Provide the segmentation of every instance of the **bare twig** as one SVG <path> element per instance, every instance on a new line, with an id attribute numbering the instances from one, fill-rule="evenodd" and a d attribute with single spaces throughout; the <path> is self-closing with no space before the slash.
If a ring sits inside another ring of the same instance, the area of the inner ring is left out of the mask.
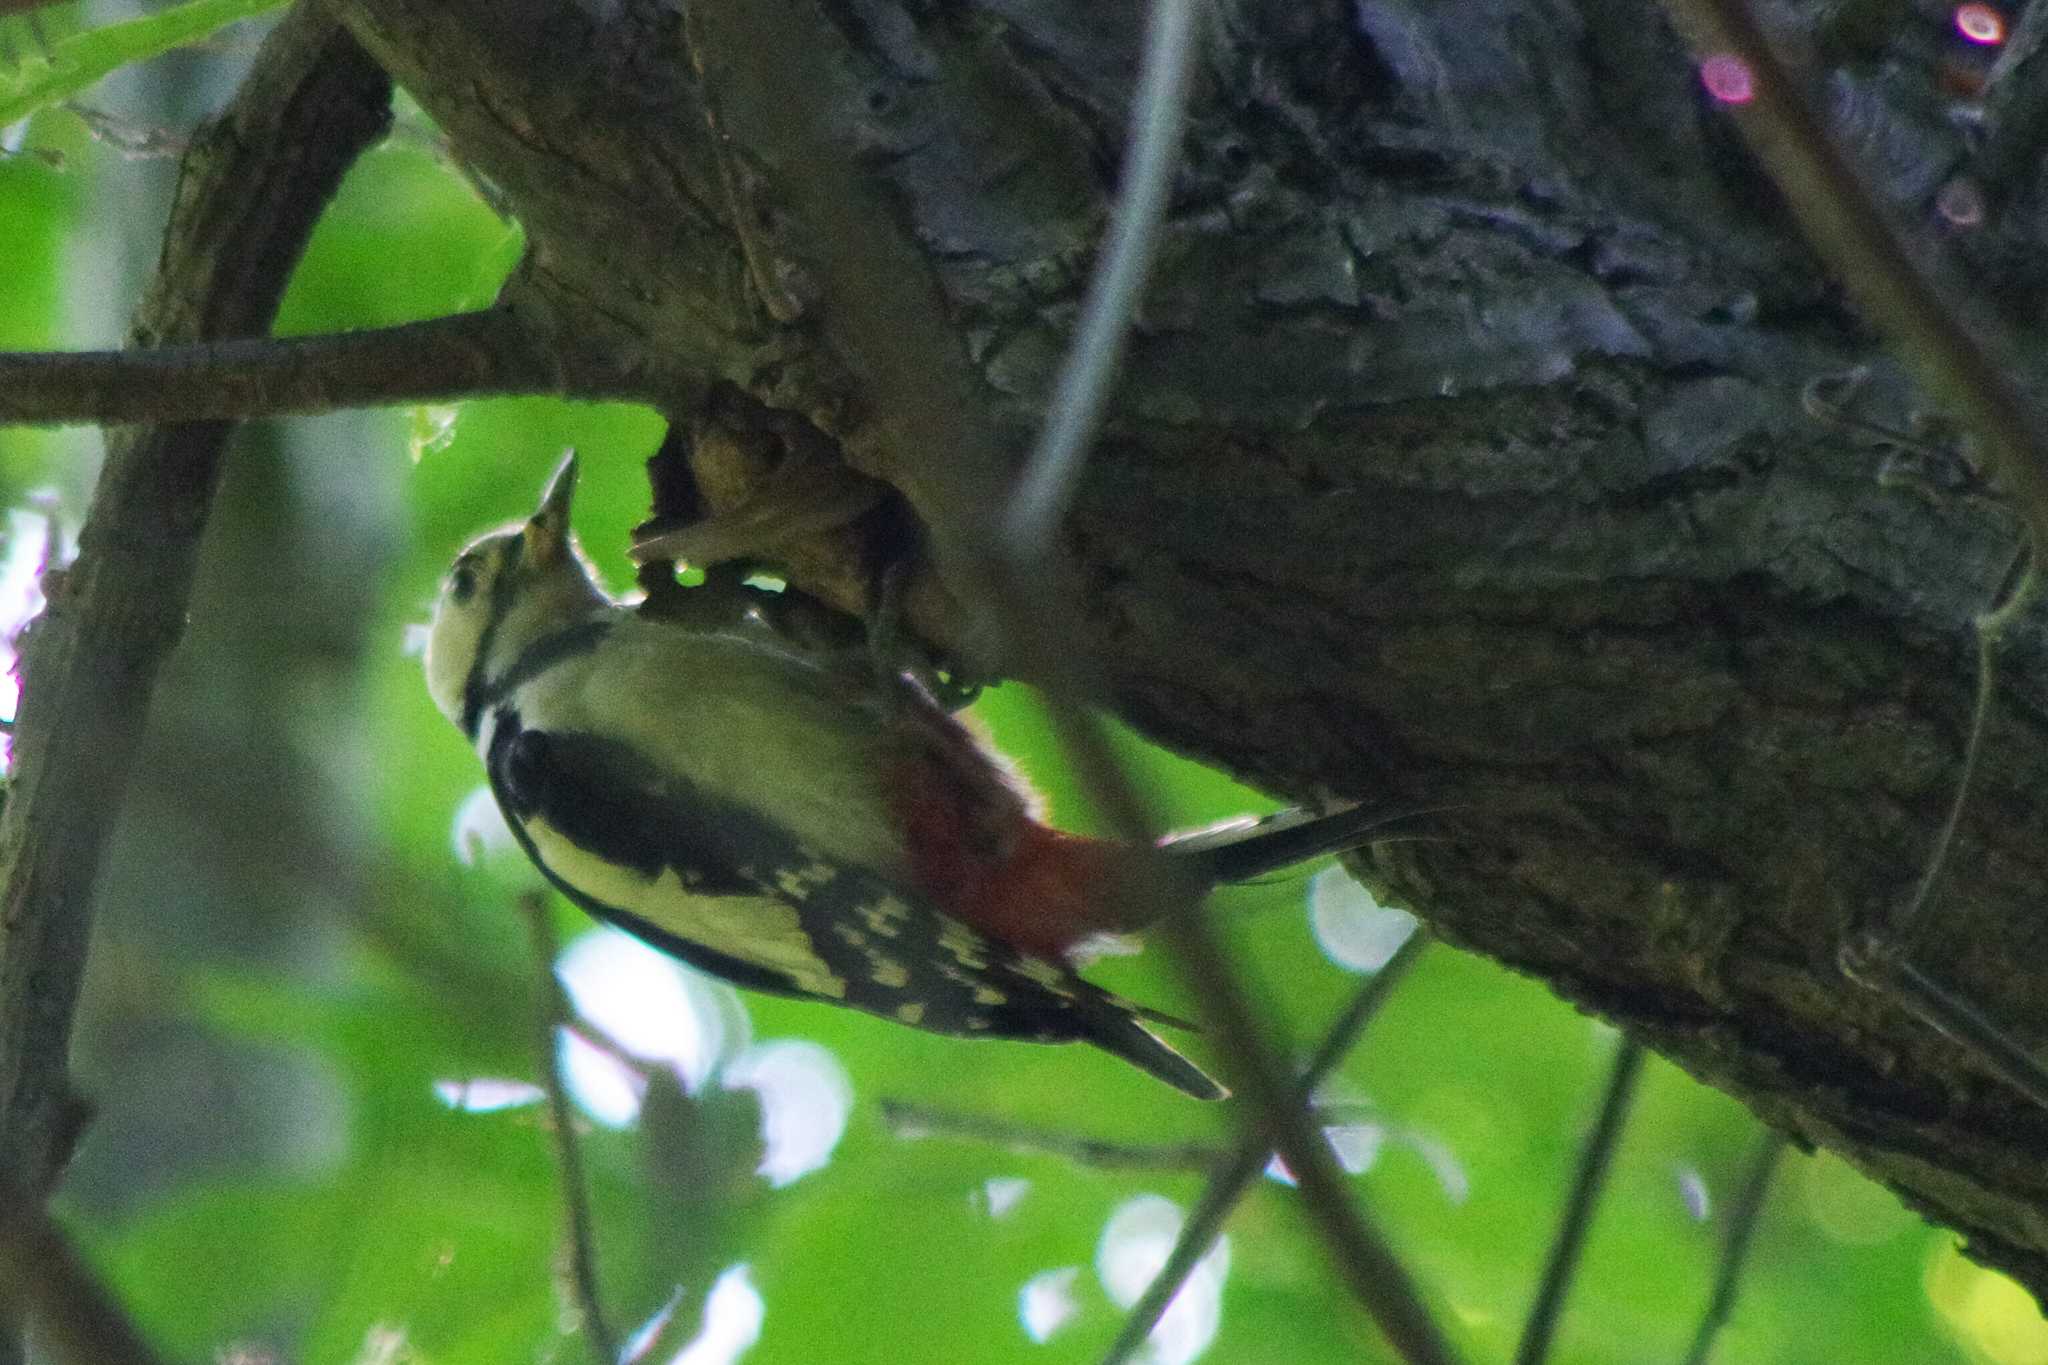
<path id="1" fill-rule="evenodd" d="M 1592 1217 L 1612 1164 L 1646 1053 L 1639 1043 L 1624 1035 L 1617 1047 L 1597 1119 L 1586 1135 L 1575 1175 L 1515 1357 L 1516 1365 L 1538 1365 L 1547 1358 L 1565 1299 L 1577 1267 Z"/>
<path id="2" fill-rule="evenodd" d="M 536 1018 L 536 1063 L 546 1103 L 562 1192 L 571 1284 L 591 1353 L 599 1365 L 615 1365 L 620 1358 L 618 1341 L 603 1310 L 594 1231 L 589 1205 L 587 1179 L 575 1126 L 575 1120 L 557 1055 L 557 1035 L 570 1018 L 570 1006 L 554 970 L 559 951 L 547 896 L 529 892 L 519 897 L 520 909 L 527 922 L 535 959 L 540 1005 Z"/>
<path id="3" fill-rule="evenodd" d="M 1739 1282 L 1773 1175 L 1786 1146 L 1785 1138 L 1774 1130 L 1767 1130 L 1759 1139 L 1742 1184 L 1728 1212 L 1712 1293 L 1691 1347 L 1685 1359 L 1685 1365 L 1707 1365 L 1715 1339 L 1731 1315 Z"/>
<path id="4" fill-rule="evenodd" d="M 58 1365 L 155 1365 L 159 1358 L 118 1303 L 95 1278 L 66 1237 L 44 1211 L 41 1201 L 11 1182 L 0 1180 L 0 1317 L 34 1320 L 39 1344 Z"/>
<path id="5" fill-rule="evenodd" d="M 1241 1140 L 1228 1165 L 1214 1175 L 1184 1225 L 1164 1265 L 1131 1309 L 1104 1360 L 1104 1365 L 1121 1365 L 1142 1346 L 1219 1235 L 1226 1220 L 1267 1165 L 1270 1147 L 1255 1134 Z M 1359 990 L 1329 1030 L 1296 1085 L 1304 1109 L 1418 959 L 1430 940 L 1418 929 Z M 1383 1292 L 1405 1294 L 1415 1301 L 1414 1313 L 1421 1314 L 1420 1297 L 1396 1263 L 1399 1279 Z"/>
<path id="6" fill-rule="evenodd" d="M 1083 1166 L 1106 1170 L 1153 1170 L 1210 1172 L 1225 1153 L 1210 1143 L 1151 1144 L 1141 1145 L 1091 1138 L 1050 1127 L 1018 1123 L 984 1115 L 968 1114 L 901 1100 L 884 1099 L 879 1106 L 883 1120 L 897 1138 L 954 1137 L 1003 1147 L 1013 1151 L 1056 1156 Z"/>
<path id="7" fill-rule="evenodd" d="M 59 424 L 236 419 L 322 413 L 362 406 L 445 401 L 491 395 L 557 393 L 584 398 L 646 397 L 622 378 L 617 385 L 570 385 L 552 354 L 531 340 L 512 311 L 494 308 L 407 324 L 331 335 L 236 339 L 111 352 L 0 353 L 0 424 Z"/>
<path id="8" fill-rule="evenodd" d="M 72 1020 L 89 936 L 89 905 L 104 845 L 122 801 L 158 669 L 182 630 L 200 540 L 217 482 L 229 426 L 211 423 L 119 432 L 112 436 L 75 562 L 26 645 L 14 767 L 0 828 L 0 1112 L 0 1165 L 27 1204 L 40 1204 L 67 1159 L 79 1128 L 66 1070 Z M 354 158 L 389 124 L 389 81 L 319 10 L 302 5 L 274 29 L 227 112 L 199 133 L 188 156 L 158 272 L 134 328 L 141 345 L 263 332 L 316 218 Z M 18 1359 L 19 1333 L 0 1325 L 0 1360 Z"/>
<path id="9" fill-rule="evenodd" d="M 1068 351 L 1032 459 L 1021 475 L 1001 528 L 1002 542 L 1011 555 L 1038 561 L 1061 527 L 1083 464 L 1099 428 L 1155 252 L 1179 155 L 1203 6 L 1178 0 L 1155 0 L 1143 65 L 1134 99 L 1134 117 L 1124 179 L 1101 262 L 1090 277 L 1075 338 Z"/>

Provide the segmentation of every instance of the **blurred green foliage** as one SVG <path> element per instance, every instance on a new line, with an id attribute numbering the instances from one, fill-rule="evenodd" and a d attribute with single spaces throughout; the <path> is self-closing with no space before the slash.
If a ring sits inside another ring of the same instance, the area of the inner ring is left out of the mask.
<path id="1" fill-rule="evenodd" d="M 252 429 L 232 466 L 191 637 L 159 708 L 150 762 L 102 895 L 102 939 L 81 1034 L 81 1066 L 103 1109 L 64 1197 L 69 1222 L 146 1330 L 178 1359 L 248 1348 L 306 1362 L 571 1360 L 557 1171 L 538 1107 L 464 1113 L 436 1096 L 437 1082 L 535 1077 L 535 971 L 513 901 L 535 884 L 517 865 L 459 863 L 452 822 L 481 779 L 473 755 L 429 705 L 405 640 L 455 549 L 474 531 L 521 514 L 565 445 L 586 453 L 578 529 L 614 585 L 625 585 L 624 532 L 645 505 L 640 465 L 663 431 L 649 411 L 521 399 Z M 813 1005 L 747 997 L 752 1037 L 821 1043 L 851 1080 L 853 1110 L 827 1163 L 777 1189 L 753 1173 L 763 1141 L 752 1091 L 653 1089 L 637 1126 L 593 1126 L 584 1137 L 608 1313 L 622 1331 L 672 1311 L 647 1359 L 669 1359 L 696 1333 L 705 1296 L 722 1271 L 743 1264 L 765 1310 L 749 1362 L 1088 1360 L 1109 1340 L 1118 1317 L 1094 1266 L 1106 1221 L 1134 1195 L 1193 1202 L 1200 1178 L 1184 1169 L 1132 1174 L 959 1138 L 896 1136 L 877 1108 L 888 1097 L 1133 1144 L 1222 1141 L 1225 1118 L 1088 1049 L 964 1043 Z M 1503 1360 L 1511 1351 L 1614 1040 L 1607 1031 L 1490 963 L 1434 949 L 1340 1073 L 1347 1120 L 1385 1141 L 1358 1185 L 1472 1361 Z M 2024 1298 L 1831 1157 L 1792 1156 L 1780 1173 L 1722 1362 L 2048 1360 L 2048 1334 Z M 1558 1360 L 1596 1365 L 1678 1360 L 1706 1298 L 1718 1225 L 1687 1207 L 1688 1182 L 1722 1212 L 1757 1133 L 1735 1104 L 1653 1061 L 1561 1332 Z M 434 131 L 408 109 L 396 138 L 356 168 L 292 286 L 279 330 L 308 333 L 430 316 L 486 301 L 520 242 L 438 151 Z M 0 163 L 0 345 L 59 346 L 118 331 L 119 318 L 80 317 L 81 281 L 103 267 L 108 205 L 145 176 L 53 108 Z M 1212 1361 L 1371 1361 L 1391 1358 L 1337 1290 L 1285 1186 L 1266 1181 L 1235 1215 Z M 1218 897 L 1235 945 L 1287 1037 L 1304 1050 L 1356 985 L 1310 934 L 1304 873 Z M 978 713 L 1070 826 L 1091 821 L 1028 694 L 1005 686 Z M 1127 752 L 1177 822 L 1202 823 L 1265 804 L 1223 777 L 1130 740 Z M 38 484 L 84 489 L 90 444 L 73 436 L 0 432 L 0 469 L 16 501 Z M 1170 1010 L 1186 1007 L 1157 953 L 1101 963 L 1097 978 Z M 1072 1317 L 1036 1344 L 1019 1318 L 1025 1284 L 1067 1266 Z M 161 209 L 120 218 L 147 247 Z"/>
<path id="2" fill-rule="evenodd" d="M 284 0 L 184 0 L 128 20 L 85 28 L 62 37 L 16 48 L 12 59 L 0 71 L 0 125 L 10 124 L 87 88 L 123 66 L 149 59 L 206 37 L 225 26 L 278 7 Z"/>

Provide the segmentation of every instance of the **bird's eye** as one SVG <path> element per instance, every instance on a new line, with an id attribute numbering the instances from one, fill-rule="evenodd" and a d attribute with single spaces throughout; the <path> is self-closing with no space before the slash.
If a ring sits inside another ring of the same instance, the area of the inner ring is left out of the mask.
<path id="1" fill-rule="evenodd" d="M 451 599 L 458 605 L 465 604 L 474 594 L 477 584 L 475 566 L 466 560 L 456 563 L 449 576 L 449 591 Z"/>

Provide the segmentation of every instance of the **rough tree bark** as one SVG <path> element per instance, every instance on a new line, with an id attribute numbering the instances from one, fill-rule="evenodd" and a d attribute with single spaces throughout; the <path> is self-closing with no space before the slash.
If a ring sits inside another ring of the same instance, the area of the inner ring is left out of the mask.
<path id="1" fill-rule="evenodd" d="M 2048 1292 L 2048 1117 L 1889 1001 L 1844 982 L 1834 963 L 1844 929 L 1901 896 L 1921 866 L 1956 778 L 1973 684 L 1972 617 L 1989 602 L 2015 548 L 2015 521 L 1958 456 L 1904 453 L 1802 413 L 1803 386 L 1866 365 L 1855 414 L 1903 428 L 1921 402 L 1820 271 L 1702 93 L 1679 43 L 1653 10 L 1617 0 L 1230 0 L 1220 6 L 1157 278 L 1068 539 L 1087 583 L 1086 641 L 1108 665 L 1119 711 L 1150 733 L 1276 791 L 1441 805 L 1455 842 L 1397 845 L 1368 869 L 1448 938 L 1550 981 L 1803 1141 L 1828 1145 L 1968 1237 L 1972 1252 Z M 691 49 L 681 13 L 654 0 L 337 0 L 335 9 L 521 217 L 531 250 L 502 302 L 561 357 L 564 384 L 666 394 L 671 411 L 791 411 L 928 517 L 941 449 L 908 448 L 861 383 L 861 340 L 830 314 L 816 265 L 836 224 L 805 217 L 807 165 L 782 159 L 721 101 L 734 53 Z M 885 190 L 892 228 L 917 250 L 998 434 L 1019 445 L 1037 423 L 1116 180 L 1140 12 L 1091 0 L 794 0 L 815 82 L 793 89 Z M 1937 24 L 1857 0 L 1792 27 L 1816 90 L 1885 204 L 1932 231 L 1939 191 L 1968 176 L 1982 212 L 1952 194 L 1944 250 L 2023 331 L 2041 288 L 2038 62 L 2016 47 L 1973 128 L 1956 118 Z M 2039 622 L 2019 631 L 1933 935 L 1918 958 L 2028 1040 L 2048 1034 L 2048 995 L 2037 988 L 2047 716 Z"/>

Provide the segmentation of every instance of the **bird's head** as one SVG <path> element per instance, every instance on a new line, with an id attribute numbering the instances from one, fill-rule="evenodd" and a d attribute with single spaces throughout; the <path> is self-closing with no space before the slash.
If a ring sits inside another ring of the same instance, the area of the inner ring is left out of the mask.
<path id="1" fill-rule="evenodd" d="M 577 545 L 569 524 L 577 473 L 577 457 L 572 450 L 555 473 L 531 519 L 476 538 L 462 551 L 443 580 L 429 630 L 424 662 L 428 688 L 438 710 L 466 730 L 470 699 L 514 662 L 530 644 L 608 605 Z"/>

